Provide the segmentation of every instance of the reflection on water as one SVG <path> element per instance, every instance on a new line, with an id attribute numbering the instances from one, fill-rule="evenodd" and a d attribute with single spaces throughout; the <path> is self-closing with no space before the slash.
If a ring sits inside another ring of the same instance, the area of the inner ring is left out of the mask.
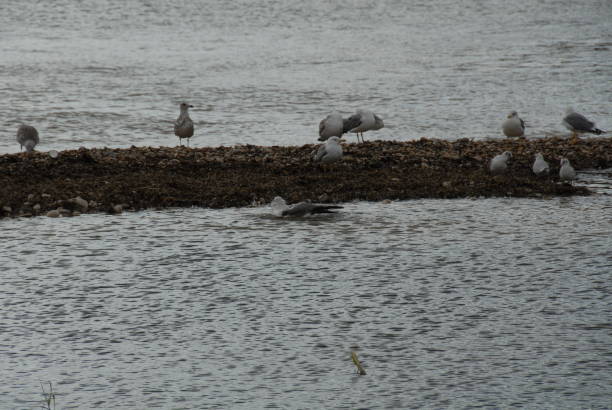
<path id="1" fill-rule="evenodd" d="M 53 380 L 62 408 L 126 407 L 315 408 L 414 408 L 480 405 L 487 407 L 603 407 L 609 404 L 609 367 L 602 358 L 611 354 L 609 273 L 612 230 L 609 200 L 604 196 L 584 198 L 548 199 L 421 200 L 390 203 L 348 203 L 339 215 L 299 219 L 272 218 L 269 208 L 213 210 L 195 208 L 127 213 L 120 216 L 90 215 L 67 219 L 40 218 L 3 221 L 4 238 L 2 286 L 3 398 L 18 408 L 38 398 L 38 380 Z M 369 375 L 358 377 L 350 360 L 350 350 L 357 350 Z"/>

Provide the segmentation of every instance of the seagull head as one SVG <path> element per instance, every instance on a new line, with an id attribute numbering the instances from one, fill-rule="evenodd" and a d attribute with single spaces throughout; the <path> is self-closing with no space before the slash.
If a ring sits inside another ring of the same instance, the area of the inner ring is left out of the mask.
<path id="1" fill-rule="evenodd" d="M 282 216 L 283 211 L 287 210 L 289 208 L 288 207 L 285 200 L 281 197 L 280 196 L 276 196 L 272 201 L 270 204 L 271 207 L 273 212 L 276 216 Z"/>
<path id="2" fill-rule="evenodd" d="M 512 111 L 508 114 L 507 118 L 509 119 L 514 117 L 518 117 L 518 115 L 517 111 Z"/>
<path id="3" fill-rule="evenodd" d="M 565 111 L 565 114 L 568 115 L 572 114 L 576 112 L 573 107 L 567 107 Z"/>
<path id="4" fill-rule="evenodd" d="M 278 196 L 277 196 L 272 200 L 271 205 L 274 209 L 274 207 L 282 206 L 286 206 L 286 202 L 282 197 Z"/>
<path id="5" fill-rule="evenodd" d="M 27 152 L 31 152 L 33 151 L 36 144 L 33 140 L 27 140 L 24 145 L 24 148 L 25 146 Z"/>
<path id="6" fill-rule="evenodd" d="M 328 144 L 338 144 L 342 141 L 341 140 L 340 138 L 336 136 L 332 136 L 325 142 Z"/>
<path id="7" fill-rule="evenodd" d="M 535 158 L 538 159 L 543 159 L 543 157 L 542 153 L 539 152 L 535 154 Z"/>
<path id="8" fill-rule="evenodd" d="M 181 112 L 187 112 L 189 108 L 193 108 L 193 105 L 188 104 L 184 102 L 180 104 L 180 108 Z"/>
<path id="9" fill-rule="evenodd" d="M 511 159 L 512 157 L 512 153 L 508 151 L 504 151 L 502 154 L 505 158 L 507 160 Z"/>
<path id="10" fill-rule="evenodd" d="M 561 167 L 562 167 L 567 164 L 569 164 L 569 160 L 567 158 L 561 157 L 560 162 Z"/>

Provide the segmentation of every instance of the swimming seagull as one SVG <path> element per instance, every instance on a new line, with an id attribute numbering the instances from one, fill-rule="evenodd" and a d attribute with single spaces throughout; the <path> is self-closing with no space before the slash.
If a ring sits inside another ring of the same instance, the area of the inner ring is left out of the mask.
<path id="1" fill-rule="evenodd" d="M 314 162 L 329 163 L 335 162 L 341 159 L 343 154 L 342 148 L 340 144 L 340 138 L 334 136 L 329 138 L 326 142 L 319 147 L 313 158 Z"/>
<path id="2" fill-rule="evenodd" d="M 595 127 L 595 123 L 589 120 L 582 115 L 576 112 L 571 108 L 566 109 L 566 115 L 563 120 L 563 125 L 571 131 L 572 131 L 572 139 L 577 140 L 579 134 L 584 133 L 591 133 L 599 135 L 605 132 Z"/>
<path id="3" fill-rule="evenodd" d="M 549 173 L 549 164 L 544 159 L 542 154 L 538 152 L 535 156 L 535 160 L 533 164 L 532 169 L 534 173 L 535 174 L 539 176 L 544 175 L 548 175 Z"/>
<path id="4" fill-rule="evenodd" d="M 343 133 L 343 119 L 340 113 L 336 111 L 334 111 L 319 123 L 319 141 L 324 141 L 333 136 L 341 137 Z"/>
<path id="5" fill-rule="evenodd" d="M 491 160 L 489 169 L 491 173 L 495 175 L 505 173 L 507 169 L 507 164 L 508 160 L 512 158 L 511 152 L 506 151 L 496 156 Z"/>
<path id="6" fill-rule="evenodd" d="M 16 139 L 20 146 L 20 151 L 25 146 L 27 152 L 33 151 L 35 146 L 39 143 L 39 138 L 38 131 L 34 127 L 27 125 L 21 124 L 17 131 Z"/>
<path id="7" fill-rule="evenodd" d="M 283 198 L 277 196 L 272 200 L 271 205 L 273 212 L 276 216 L 291 216 L 300 217 L 313 214 L 332 213 L 336 213 L 332 210 L 344 208 L 341 206 L 320 204 L 305 202 L 300 202 L 291 206 L 288 206 Z"/>
<path id="8" fill-rule="evenodd" d="M 363 132 L 380 129 L 384 127 L 384 123 L 382 119 L 369 110 L 358 109 L 356 113 L 351 116 L 347 119 L 343 120 L 343 132 L 349 132 L 356 133 L 359 142 L 359 134 L 361 134 L 362 141 L 364 141 Z"/>
<path id="9" fill-rule="evenodd" d="M 524 137 L 525 125 L 524 121 L 519 117 L 517 111 L 511 111 L 508 116 L 506 120 L 502 123 L 502 129 L 504 134 L 508 137 Z"/>
<path id="10" fill-rule="evenodd" d="M 193 122 L 189 116 L 188 109 L 194 107 L 184 102 L 180 104 L 180 114 L 175 122 L 174 127 L 174 131 L 175 135 L 179 138 L 180 145 L 182 145 L 182 138 L 187 138 L 187 144 L 189 147 L 189 139 L 193 136 L 194 132 L 194 126 Z"/>
<path id="11" fill-rule="evenodd" d="M 576 177 L 576 173 L 573 167 L 571 166 L 570 161 L 566 158 L 561 158 L 561 162 L 560 160 L 561 167 L 559 171 L 559 176 L 562 181 L 573 181 Z"/>

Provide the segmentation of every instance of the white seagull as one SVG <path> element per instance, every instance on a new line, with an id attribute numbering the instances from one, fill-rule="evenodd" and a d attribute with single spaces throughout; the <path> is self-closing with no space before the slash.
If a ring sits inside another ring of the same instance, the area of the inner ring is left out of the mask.
<path id="1" fill-rule="evenodd" d="M 332 210 L 344 208 L 342 206 L 334 205 L 319 204 L 307 202 L 300 202 L 291 206 L 288 206 L 283 198 L 276 196 L 270 204 L 271 205 L 273 212 L 276 216 L 289 216 L 300 217 L 313 214 L 332 213 L 336 213 Z"/>
<path id="2" fill-rule="evenodd" d="M 334 136 L 329 138 L 326 142 L 319 147 L 313 158 L 314 162 L 329 163 L 335 162 L 341 159 L 343 154 L 342 148 L 340 144 L 340 138 Z"/>
<path id="3" fill-rule="evenodd" d="M 511 152 L 506 151 L 496 156 L 491 160 L 489 169 L 491 173 L 495 175 L 505 173 L 507 169 L 507 164 L 508 160 L 512 158 Z"/>
<path id="4" fill-rule="evenodd" d="M 559 172 L 559 176 L 562 181 L 573 181 L 576 177 L 576 172 L 572 166 L 571 167 L 570 161 L 566 158 L 561 158 L 560 162 L 561 166 Z"/>
<path id="5" fill-rule="evenodd" d="M 566 115 L 563 119 L 563 125 L 572 132 L 572 139 L 575 140 L 577 139 L 579 134 L 586 133 L 590 133 L 599 135 L 605 132 L 600 129 L 596 128 L 595 123 L 589 120 L 584 116 L 576 112 L 571 108 L 566 109 Z"/>
<path id="6" fill-rule="evenodd" d="M 343 132 L 349 132 L 356 133 L 359 142 L 359 134 L 361 134 L 361 138 L 364 142 L 363 132 L 380 129 L 384 127 L 384 123 L 382 119 L 369 110 L 364 110 L 360 109 L 354 114 L 344 121 Z"/>
<path id="7" fill-rule="evenodd" d="M 519 117 L 517 111 L 511 111 L 508 116 L 506 120 L 502 123 L 502 129 L 504 134 L 508 137 L 524 137 L 525 125 L 524 121 Z"/>
<path id="8" fill-rule="evenodd" d="M 341 115 L 338 111 L 334 111 L 321 121 L 319 125 L 319 141 L 325 141 L 332 136 L 341 137 L 343 133 L 343 119 Z"/>
<path id="9" fill-rule="evenodd" d="M 20 146 L 20 151 L 25 146 L 27 152 L 33 151 L 35 146 L 39 143 L 39 138 L 38 131 L 34 127 L 27 125 L 21 124 L 17 130 L 16 139 Z"/>
<path id="10" fill-rule="evenodd" d="M 174 131 L 175 135 L 179 138 L 179 144 L 182 145 L 182 138 L 187 138 L 187 144 L 189 147 L 189 140 L 194 134 L 194 126 L 193 122 L 189 116 L 188 109 L 194 107 L 184 102 L 180 104 L 180 114 L 175 122 L 174 127 Z"/>
<path id="11" fill-rule="evenodd" d="M 550 170 L 548 162 L 544 160 L 543 156 L 540 152 L 535 155 L 535 160 L 533 164 L 532 169 L 534 173 L 535 174 L 539 176 L 544 175 L 548 175 Z"/>

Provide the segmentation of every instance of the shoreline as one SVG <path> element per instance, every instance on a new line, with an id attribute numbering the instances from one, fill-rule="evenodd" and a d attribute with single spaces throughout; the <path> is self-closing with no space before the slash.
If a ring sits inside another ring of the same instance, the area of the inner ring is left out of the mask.
<path id="1" fill-rule="evenodd" d="M 612 138 L 596 138 L 582 139 L 575 143 L 567 139 L 552 137 L 532 140 L 522 139 L 500 139 L 485 141 L 424 139 L 402 142 L 376 140 L 358 144 L 354 143 L 343 144 L 344 156 L 340 162 L 327 165 L 314 164 L 311 160 L 311 154 L 318 144 L 299 146 L 252 146 L 190 148 L 184 147 L 133 147 L 125 149 L 99 148 L 61 151 L 56 159 L 43 152 L 8 154 L 0 155 L 0 217 L 45 215 L 54 216 L 75 216 L 81 213 L 102 212 L 119 213 L 125 210 L 194 206 L 219 208 L 268 204 L 274 196 L 281 196 L 291 203 L 308 199 L 318 202 L 401 200 L 424 198 L 495 197 L 528 197 L 586 195 L 592 193 L 585 187 L 563 184 L 558 181 L 559 160 L 560 156 L 568 157 L 576 170 L 612 167 Z M 488 160 L 504 151 L 511 151 L 513 156 L 507 175 L 493 176 L 488 173 Z M 530 171 L 535 152 L 542 152 L 551 167 L 551 177 L 537 177 Z"/>

